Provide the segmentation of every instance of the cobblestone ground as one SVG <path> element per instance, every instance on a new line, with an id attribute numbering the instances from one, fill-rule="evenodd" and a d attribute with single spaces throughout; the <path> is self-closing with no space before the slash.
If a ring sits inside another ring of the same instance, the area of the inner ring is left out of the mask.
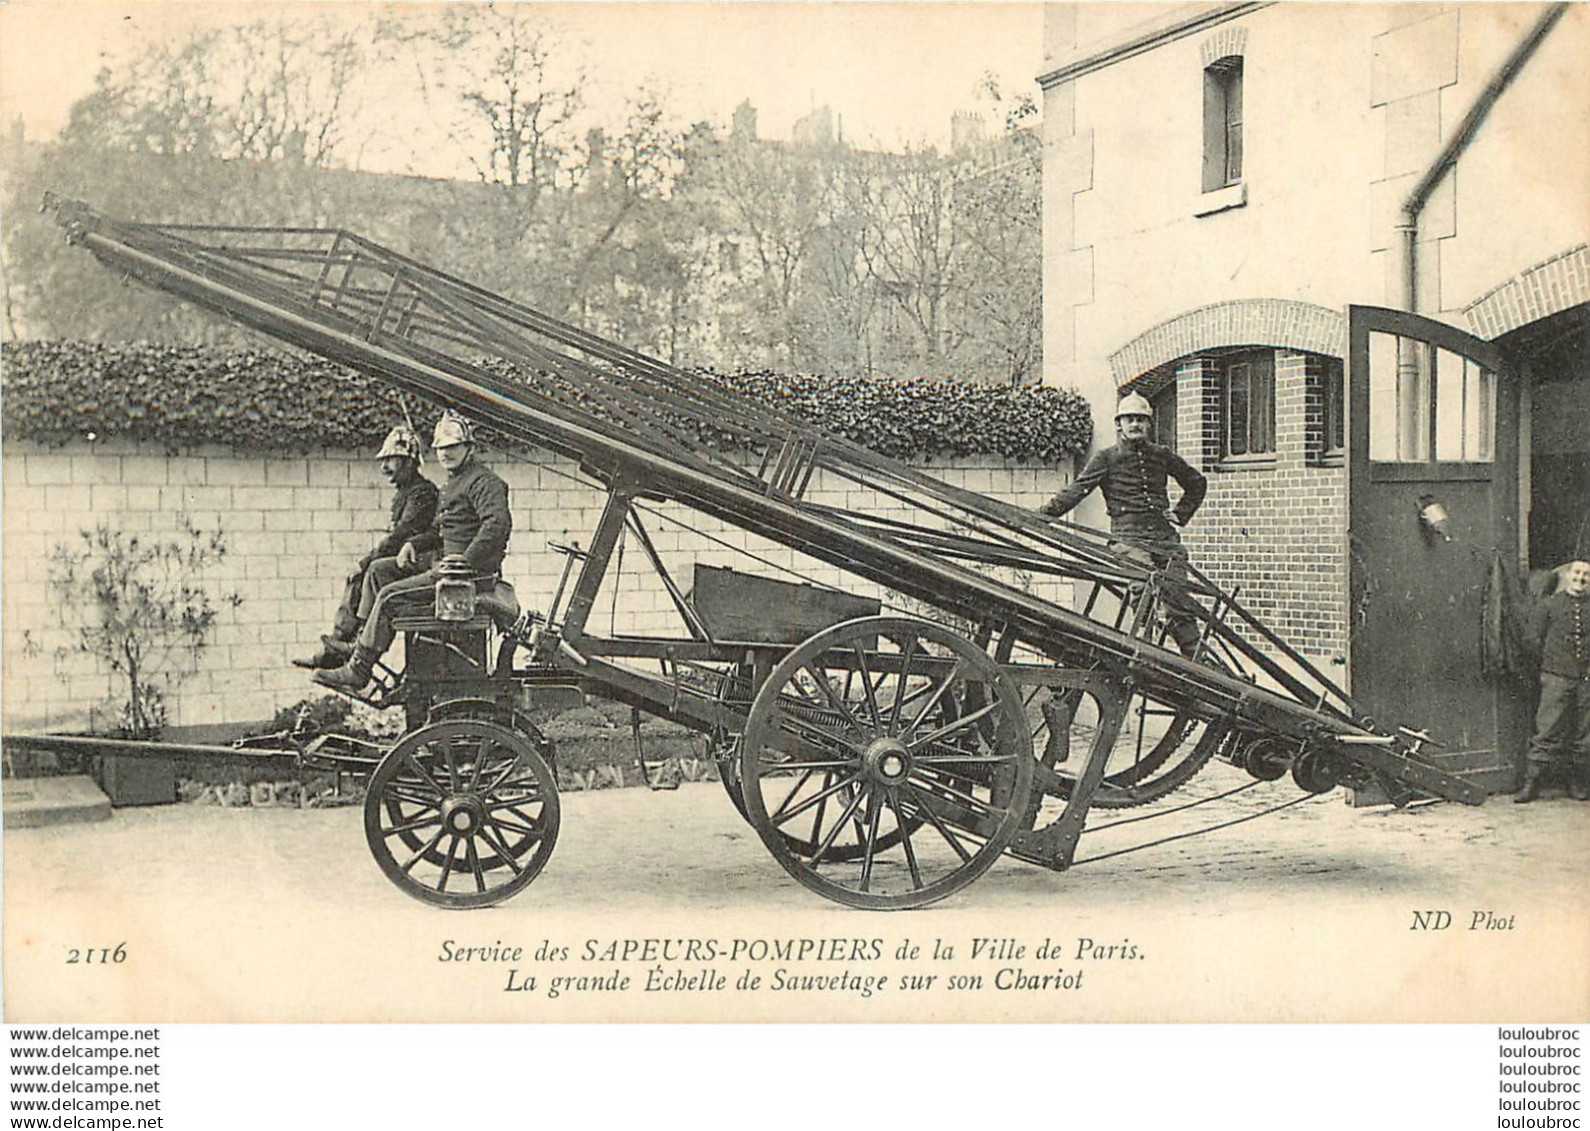
<path id="1" fill-rule="evenodd" d="M 1350 808 L 1339 791 L 1266 812 L 1303 796 L 1285 779 L 1187 808 L 1249 781 L 1243 773 L 1215 763 L 1190 785 L 1152 808 L 1092 813 L 1089 829 L 1153 811 L 1159 816 L 1084 835 L 1075 868 L 1063 874 L 1007 859 L 954 899 L 978 907 L 1029 902 L 1036 897 L 1116 904 L 1204 899 L 1263 900 L 1272 892 L 1399 889 L 1449 892 L 1573 890 L 1590 886 L 1590 805 L 1550 794 L 1529 806 L 1514 805 L 1503 795 L 1478 808 L 1442 803 L 1408 808 Z M 4 838 L 7 896 L 90 900 L 203 891 L 209 900 L 247 891 L 305 913 L 329 901 L 377 906 L 396 898 L 367 855 L 358 808 L 309 810 L 178 805 L 118 810 L 109 823 L 8 832 Z M 563 794 L 563 831 L 551 865 L 516 905 L 579 907 L 587 903 L 667 908 L 800 905 L 814 898 L 785 876 L 715 783 L 694 783 L 670 792 L 632 788 Z M 1242 818 L 1242 823 L 1088 863 L 1090 858 Z"/>

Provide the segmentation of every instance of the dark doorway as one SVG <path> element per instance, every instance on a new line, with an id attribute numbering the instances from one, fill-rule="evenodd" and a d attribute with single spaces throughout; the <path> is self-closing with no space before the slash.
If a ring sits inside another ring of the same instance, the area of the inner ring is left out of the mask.
<path id="1" fill-rule="evenodd" d="M 1530 378 L 1530 439 L 1527 558 L 1530 570 L 1549 569 L 1590 554 L 1590 304 L 1582 304 L 1509 333 L 1498 341 Z"/>

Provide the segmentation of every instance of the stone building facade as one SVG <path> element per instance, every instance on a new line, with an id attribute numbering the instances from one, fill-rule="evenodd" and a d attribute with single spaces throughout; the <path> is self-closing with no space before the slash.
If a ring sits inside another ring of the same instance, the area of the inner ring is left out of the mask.
<path id="1" fill-rule="evenodd" d="M 1521 570 L 1552 565 L 1576 543 L 1590 487 L 1590 425 L 1590 180 L 1581 173 L 1590 150 L 1590 11 L 1577 4 L 1049 4 L 1046 9 L 1044 96 L 1045 380 L 1081 389 L 1093 405 L 1098 437 L 1109 437 L 1116 397 L 1137 390 L 1156 403 L 1159 435 L 1211 476 L 1209 502 L 1186 534 L 1194 560 L 1313 658 L 1346 662 L 1357 693 L 1372 655 L 1400 642 L 1376 637 L 1365 594 L 1421 593 L 1406 577 L 1439 579 L 1449 592 L 1428 592 L 1432 622 L 1478 671 L 1479 575 L 1441 572 L 1458 559 L 1420 536 L 1416 506 L 1377 484 L 1406 480 L 1410 499 L 1441 497 L 1441 482 L 1484 482 L 1486 515 L 1461 552 L 1488 565 L 1493 552 Z M 1429 451 L 1417 457 L 1368 451 L 1383 444 L 1388 418 L 1429 430 Z M 1486 430 L 1482 455 L 1444 455 Z M 1380 341 L 1402 365 L 1369 372 Z M 1376 680 L 1415 678 L 1414 665 L 1376 671 Z M 1370 332 L 1358 307 L 1389 310 Z M 1464 373 L 1459 356 L 1489 359 Z"/>

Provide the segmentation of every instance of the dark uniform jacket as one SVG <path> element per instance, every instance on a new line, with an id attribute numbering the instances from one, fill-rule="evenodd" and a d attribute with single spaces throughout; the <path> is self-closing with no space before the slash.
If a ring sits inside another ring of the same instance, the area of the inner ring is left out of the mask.
<path id="1" fill-rule="evenodd" d="M 477 574 L 487 575 L 499 573 L 512 527 L 507 484 L 475 458 L 471 458 L 450 476 L 441 488 L 434 532 L 413 540 L 417 551 L 439 551 L 446 555 L 462 555 Z"/>
<path id="2" fill-rule="evenodd" d="M 1540 658 L 1540 669 L 1543 673 L 1576 680 L 1590 677 L 1590 595 L 1574 597 L 1562 590 L 1540 602 L 1531 619 L 1531 643 Z"/>
<path id="3" fill-rule="evenodd" d="M 1069 512 L 1097 487 L 1102 489 L 1111 523 L 1111 534 L 1124 537 L 1179 540 L 1179 536 L 1165 515 L 1170 508 L 1166 480 L 1174 477 L 1183 492 L 1174 512 L 1179 524 L 1189 522 L 1205 497 L 1208 479 L 1170 448 L 1147 441 L 1132 445 L 1123 441 L 1093 454 L 1076 480 L 1059 492 L 1041 510 L 1057 518 Z"/>
<path id="4" fill-rule="evenodd" d="M 424 535 L 434 525 L 438 504 L 438 488 L 423 475 L 416 474 L 414 479 L 396 490 L 391 504 L 389 530 L 362 563 L 364 567 L 377 558 L 396 556 L 405 543 Z"/>

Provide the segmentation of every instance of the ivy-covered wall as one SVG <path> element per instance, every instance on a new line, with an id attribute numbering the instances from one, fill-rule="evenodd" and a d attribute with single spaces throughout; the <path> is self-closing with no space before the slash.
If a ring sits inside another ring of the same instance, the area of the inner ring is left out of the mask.
<path id="1" fill-rule="evenodd" d="M 57 443 L 81 439 L 125 438 L 181 448 L 212 444 L 259 451 L 303 452 L 327 447 L 354 450 L 378 443 L 400 411 L 400 395 L 385 382 L 322 360 L 277 352 L 67 341 L 5 342 L 0 413 L 4 439 Z M 815 427 L 901 459 L 994 455 L 1025 462 L 1058 463 L 1086 451 L 1091 439 L 1090 409 L 1078 393 L 1046 387 L 1001 388 L 943 381 L 763 374 L 700 374 L 734 393 L 794 415 Z M 414 402 L 409 408 L 422 428 L 437 414 Z"/>

